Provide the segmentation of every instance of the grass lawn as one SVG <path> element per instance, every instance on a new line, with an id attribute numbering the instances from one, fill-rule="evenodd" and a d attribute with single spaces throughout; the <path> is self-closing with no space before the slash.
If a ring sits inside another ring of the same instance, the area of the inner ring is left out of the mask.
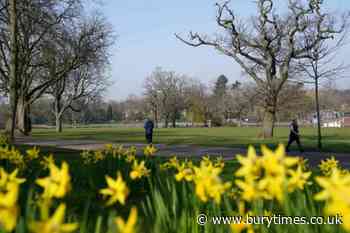
<path id="1" fill-rule="evenodd" d="M 275 138 L 266 140 L 258 137 L 261 129 L 256 127 L 242 128 L 224 127 L 222 128 L 186 128 L 164 129 L 156 129 L 154 135 L 154 143 L 158 143 L 170 145 L 179 144 L 187 144 L 211 147 L 234 147 L 245 148 L 250 144 L 258 147 L 261 143 L 273 146 L 279 143 L 287 143 L 289 131 L 288 128 L 276 128 L 275 133 Z M 144 135 L 144 130 L 141 128 L 115 128 L 111 127 L 99 128 L 90 128 L 64 129 L 64 133 L 57 134 L 54 129 L 35 129 L 32 136 L 37 139 L 85 139 L 110 142 L 119 143 L 136 143 L 145 142 Z M 346 128 L 329 128 L 323 130 L 323 150 L 327 152 L 350 152 L 350 129 Z M 317 138 L 316 128 L 302 128 L 301 131 L 302 138 L 301 139 L 305 149 L 311 151 L 316 150 Z"/>

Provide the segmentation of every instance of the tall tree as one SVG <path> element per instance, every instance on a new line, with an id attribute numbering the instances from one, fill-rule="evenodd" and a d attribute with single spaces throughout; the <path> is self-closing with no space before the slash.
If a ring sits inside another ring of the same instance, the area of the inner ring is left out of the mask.
<path id="1" fill-rule="evenodd" d="M 335 62 L 335 57 L 341 48 L 346 44 L 348 28 L 347 24 L 344 23 L 339 35 L 336 39 L 337 39 L 336 43 L 330 44 L 325 41 L 321 41 L 309 51 L 305 58 L 297 63 L 297 67 L 302 73 L 304 83 L 311 84 L 314 86 L 315 107 L 317 123 L 317 146 L 320 151 L 322 148 L 322 135 L 320 110 L 319 91 L 319 86 L 323 81 L 332 80 L 338 79 L 343 77 L 344 73 L 349 69 L 349 64 L 338 63 L 337 65 Z M 314 35 L 314 31 L 305 32 L 309 37 Z M 347 22 L 347 17 L 343 20 Z M 310 43 L 307 40 L 306 43 Z"/>
<path id="2" fill-rule="evenodd" d="M 44 52 L 45 48 L 51 44 L 51 41 L 62 34 L 60 29 L 65 27 L 71 23 L 73 18 L 77 16 L 80 0 L 52 0 L 48 1 L 34 0 L 21 0 L 16 3 L 17 15 L 16 19 L 17 23 L 16 34 L 17 69 L 15 71 L 8 65 L 11 58 L 11 49 L 8 42 L 11 29 L 6 31 L 6 25 L 12 25 L 9 20 L 10 12 L 6 0 L 0 1 L 1 6 L 0 11 L 0 25 L 3 30 L 0 31 L 0 78 L 5 85 L 9 94 L 13 96 L 12 92 L 17 96 L 16 101 L 16 117 L 17 122 L 12 122 L 13 127 L 16 123 L 21 132 L 27 134 L 30 129 L 30 123 L 28 126 L 30 104 L 37 99 L 52 82 L 52 80 L 42 79 L 41 76 L 46 71 L 42 69 L 49 59 Z M 15 72 L 17 77 L 15 86 L 11 76 L 11 72 Z M 12 90 L 16 86 L 17 94 Z M 15 128 L 12 127 L 11 132 Z M 54 80 L 58 79 L 55 76 Z"/>
<path id="3" fill-rule="evenodd" d="M 17 74 L 18 66 L 18 44 L 17 33 L 18 35 L 17 28 L 17 0 L 10 0 L 9 4 L 10 6 L 9 12 L 10 16 L 9 30 L 10 32 L 10 63 L 8 81 L 10 85 L 9 86 L 10 103 L 11 109 L 11 126 L 10 135 L 11 141 L 14 141 L 14 134 L 16 121 L 16 117 L 18 98 L 18 72 Z"/>
<path id="4" fill-rule="evenodd" d="M 72 106 L 79 100 L 86 98 L 90 99 L 101 95 L 106 88 L 108 81 L 106 74 L 109 62 L 109 56 L 108 52 L 109 48 L 113 43 L 113 34 L 108 25 L 104 20 L 95 17 L 91 17 L 74 29 L 74 35 L 73 32 L 62 38 L 58 39 L 52 52 L 56 55 L 52 57 L 48 63 L 48 77 L 59 77 L 56 81 L 52 83 L 47 92 L 52 95 L 54 99 L 54 111 L 56 119 L 56 128 L 57 132 L 62 132 L 62 118 L 67 109 L 80 111 Z M 74 65 L 66 62 L 70 57 L 75 59 Z"/>
<path id="5" fill-rule="evenodd" d="M 108 121 L 112 121 L 113 119 L 113 109 L 111 104 L 108 104 L 107 108 L 106 117 L 107 122 Z"/>
<path id="6" fill-rule="evenodd" d="M 275 123 L 278 100 L 281 91 L 289 76 L 291 62 L 296 59 L 300 59 L 306 56 L 311 49 L 316 46 L 321 41 L 331 39 L 333 35 L 339 32 L 335 25 L 336 19 L 329 14 L 321 12 L 322 1 L 316 0 L 308 0 L 306 4 L 297 0 L 288 0 L 288 13 L 285 15 L 277 15 L 273 4 L 278 1 L 270 0 L 256 0 L 258 13 L 256 17 L 253 17 L 249 27 L 245 24 L 243 20 L 238 21 L 233 11 L 230 7 L 228 1 L 221 4 L 217 3 L 217 14 L 216 21 L 218 25 L 224 32 L 224 34 L 216 34 L 215 38 L 197 33 L 190 32 L 189 40 L 184 39 L 176 34 L 177 38 L 188 45 L 196 47 L 203 46 L 209 46 L 230 57 L 237 62 L 249 77 L 253 79 L 258 86 L 264 99 L 263 137 L 273 137 L 273 132 Z M 310 30 L 315 32 L 314 36 L 306 38 L 304 32 Z"/>
<path id="7" fill-rule="evenodd" d="M 165 127 L 168 127 L 170 121 L 172 122 L 172 126 L 176 128 L 176 121 L 178 117 L 181 112 L 185 107 L 185 91 L 186 81 L 184 76 L 179 75 L 174 72 L 169 71 L 165 71 L 158 67 L 153 72 L 150 76 L 146 78 L 144 86 L 146 99 L 152 107 L 153 111 L 158 110 L 156 115 L 160 114 L 163 118 L 165 123 Z"/>
<path id="8" fill-rule="evenodd" d="M 215 83 L 214 91 L 214 95 L 218 97 L 220 97 L 222 98 L 225 94 L 227 90 L 227 86 L 228 80 L 226 76 L 224 75 L 220 75 L 217 79 Z"/>

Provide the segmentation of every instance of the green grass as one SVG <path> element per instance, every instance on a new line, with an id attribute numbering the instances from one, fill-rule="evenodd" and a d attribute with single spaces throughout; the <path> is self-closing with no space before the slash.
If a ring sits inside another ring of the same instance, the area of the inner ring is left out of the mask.
<path id="1" fill-rule="evenodd" d="M 262 139 L 258 137 L 262 129 L 255 127 L 245 127 L 241 128 L 227 127 L 221 128 L 186 128 L 164 129 L 156 129 L 154 135 L 154 143 L 159 143 L 168 145 L 181 144 L 185 144 L 212 147 L 230 147 L 245 148 L 249 145 L 253 145 L 257 147 L 262 144 L 266 144 L 270 146 L 274 146 L 279 143 L 287 143 L 289 131 L 288 128 L 276 128 L 274 139 Z M 90 128 L 64 129 L 63 133 L 57 134 L 54 129 L 35 129 L 32 136 L 37 139 L 62 139 L 66 140 L 77 139 L 93 140 L 117 143 L 138 143 L 145 142 L 144 135 L 144 130 L 141 128 L 109 128 Z M 328 129 L 323 129 L 323 150 L 326 152 L 350 152 L 350 130 L 347 128 L 330 128 Z M 301 128 L 301 140 L 306 150 L 312 151 L 316 150 L 317 138 L 316 128 Z M 296 149 L 294 144 L 292 149 Z"/>

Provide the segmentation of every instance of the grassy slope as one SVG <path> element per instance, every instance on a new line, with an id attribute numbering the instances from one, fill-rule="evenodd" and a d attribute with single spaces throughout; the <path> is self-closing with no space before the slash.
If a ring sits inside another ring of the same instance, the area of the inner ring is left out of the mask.
<path id="1" fill-rule="evenodd" d="M 281 142 L 286 143 L 288 139 L 288 128 L 277 128 L 275 132 L 275 139 L 263 140 L 258 137 L 260 129 L 252 127 L 248 128 L 226 128 L 188 128 L 166 129 L 159 129 L 155 130 L 154 143 L 171 144 L 191 144 L 211 147 L 213 146 L 236 147 L 241 147 L 246 148 L 248 144 L 257 145 L 263 144 L 274 145 Z M 113 142 L 117 143 L 144 142 L 144 131 L 140 128 L 81 128 L 77 129 L 66 129 L 60 134 L 56 134 L 54 130 L 42 129 L 34 130 L 33 134 L 34 138 L 43 139 L 86 139 Z M 331 152 L 350 152 L 350 129 L 344 128 L 339 129 L 323 129 L 323 136 L 324 151 Z M 307 150 L 315 150 L 316 144 L 316 129 L 312 128 L 302 128 L 301 131 L 303 144 Z"/>

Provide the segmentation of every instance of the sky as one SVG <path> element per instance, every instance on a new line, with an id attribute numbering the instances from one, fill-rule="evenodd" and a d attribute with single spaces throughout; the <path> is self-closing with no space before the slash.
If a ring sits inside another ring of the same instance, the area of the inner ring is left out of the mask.
<path id="1" fill-rule="evenodd" d="M 224 74 L 232 83 L 236 80 L 244 81 L 240 67 L 231 58 L 219 54 L 214 49 L 205 47 L 193 48 L 182 43 L 175 37 L 174 33 L 186 36 L 190 30 L 197 32 L 212 34 L 216 31 L 215 19 L 216 11 L 214 0 L 108 0 L 104 0 L 104 4 L 97 6 L 112 25 L 117 35 L 115 44 L 111 51 L 112 56 L 110 76 L 113 83 L 109 88 L 106 94 L 106 99 L 122 100 L 131 95 L 143 95 L 143 80 L 158 66 L 181 74 L 185 74 L 209 84 L 213 82 L 220 74 Z M 238 17 L 247 18 L 256 12 L 254 0 L 232 0 L 231 5 Z M 340 10 L 350 10 L 350 0 L 326 0 L 327 6 L 331 11 Z M 347 46 L 337 58 L 342 61 L 350 51 L 350 46 Z M 278 5 L 285 4 L 287 0 L 277 0 Z M 340 85 L 345 86 L 346 81 L 342 80 Z"/>

